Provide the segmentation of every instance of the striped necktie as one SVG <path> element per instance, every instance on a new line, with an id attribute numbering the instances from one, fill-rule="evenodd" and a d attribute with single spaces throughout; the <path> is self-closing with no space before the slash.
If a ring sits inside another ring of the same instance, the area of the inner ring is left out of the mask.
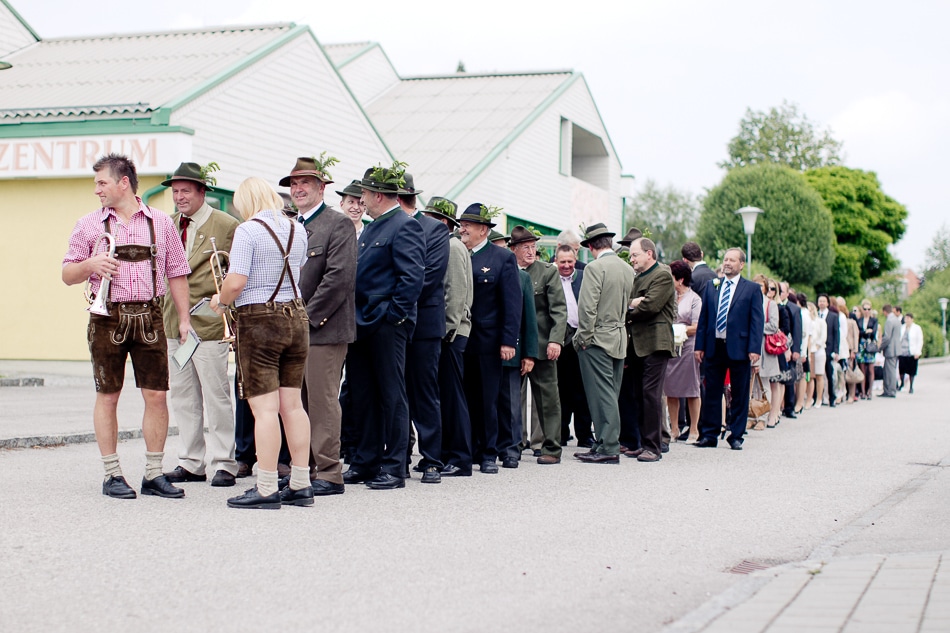
<path id="1" fill-rule="evenodd" d="M 720 296 L 719 308 L 717 316 L 716 327 L 717 332 L 725 332 L 726 328 L 732 281 L 730 280 L 726 280 Z"/>

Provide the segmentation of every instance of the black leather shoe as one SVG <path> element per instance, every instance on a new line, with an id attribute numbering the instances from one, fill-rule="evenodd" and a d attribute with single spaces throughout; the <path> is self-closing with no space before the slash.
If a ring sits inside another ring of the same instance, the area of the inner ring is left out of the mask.
<path id="1" fill-rule="evenodd" d="M 685 426 L 682 432 L 681 432 L 677 438 L 680 441 L 685 441 L 688 439 L 690 430 L 688 426 Z"/>
<path id="2" fill-rule="evenodd" d="M 416 464 L 412 467 L 412 471 L 416 472 L 421 473 L 425 472 L 425 468 L 423 468 L 421 460 L 420 462 Z"/>
<path id="3" fill-rule="evenodd" d="M 113 498 L 122 499 L 135 499 L 137 496 L 136 492 L 130 487 L 123 476 L 110 476 L 107 480 L 103 481 L 102 488 L 102 494 Z"/>
<path id="4" fill-rule="evenodd" d="M 343 494 L 345 489 L 344 484 L 338 483 L 333 483 L 325 480 L 317 479 L 311 481 L 311 486 L 314 496 L 323 496 Z"/>
<path id="5" fill-rule="evenodd" d="M 282 491 L 289 486 L 290 476 L 282 477 L 278 480 L 278 491 Z"/>
<path id="6" fill-rule="evenodd" d="M 502 461 L 501 468 L 516 469 L 519 465 L 519 460 L 515 457 L 505 457 Z"/>
<path id="7" fill-rule="evenodd" d="M 288 486 L 279 492 L 280 503 L 283 505 L 306 506 L 312 506 L 314 503 L 314 495 L 312 487 L 308 486 L 299 490 L 293 490 Z"/>
<path id="8" fill-rule="evenodd" d="M 373 479 L 374 475 L 357 470 L 351 467 L 343 473 L 343 480 L 345 484 L 365 483 Z"/>
<path id="9" fill-rule="evenodd" d="M 427 466 L 421 479 L 421 483 L 434 484 L 441 483 L 441 474 L 439 469 L 435 466 Z"/>
<path id="10" fill-rule="evenodd" d="M 224 470 L 218 470 L 213 477 L 210 485 L 213 487 L 233 487 L 236 483 L 236 479 L 234 475 Z"/>
<path id="11" fill-rule="evenodd" d="M 702 438 L 694 444 L 695 447 L 704 448 L 715 448 L 718 443 L 716 440 L 708 438 Z"/>
<path id="12" fill-rule="evenodd" d="M 731 449 L 737 451 L 742 449 L 743 440 L 736 438 L 729 438 L 728 441 Z"/>
<path id="13" fill-rule="evenodd" d="M 661 443 L 661 453 L 664 454 L 669 452 L 669 443 Z"/>
<path id="14" fill-rule="evenodd" d="M 464 477 L 471 476 L 472 474 L 471 470 L 464 470 L 456 465 L 450 464 L 446 464 L 443 468 L 441 472 L 441 477 Z"/>
<path id="15" fill-rule="evenodd" d="M 366 482 L 366 484 L 369 488 L 377 490 L 387 490 L 401 488 L 405 488 L 405 480 L 402 478 L 394 476 L 388 473 L 381 473 L 374 478 Z"/>
<path id="16" fill-rule="evenodd" d="M 487 474 L 496 474 L 499 472 L 497 464 L 493 461 L 486 460 L 480 463 L 480 472 Z"/>
<path id="17" fill-rule="evenodd" d="M 280 492 L 276 492 L 265 497 L 260 495 L 256 486 L 245 491 L 245 493 L 239 496 L 233 497 L 227 500 L 228 507 L 236 508 L 255 509 L 280 509 L 281 505 L 281 501 Z"/>
<path id="18" fill-rule="evenodd" d="M 163 474 L 151 480 L 149 480 L 143 477 L 141 491 L 142 495 L 152 495 L 167 498 L 183 498 L 185 494 L 184 490 L 175 487 Z"/>
<path id="19" fill-rule="evenodd" d="M 790 419 L 797 419 L 797 415 L 792 411 L 788 410 L 783 412 L 783 416 Z"/>
<path id="20" fill-rule="evenodd" d="M 191 472 L 180 465 L 170 472 L 164 473 L 165 478 L 170 482 L 174 483 L 191 482 L 203 482 L 207 480 L 207 474 L 196 474 Z"/>
<path id="21" fill-rule="evenodd" d="M 576 456 L 579 460 L 585 463 L 606 464 L 619 464 L 619 455 L 609 455 L 597 453 L 583 453 Z"/>
<path id="22" fill-rule="evenodd" d="M 533 457 L 535 457 L 536 458 L 541 456 L 542 455 L 542 451 L 539 449 L 533 449 L 532 452 Z"/>

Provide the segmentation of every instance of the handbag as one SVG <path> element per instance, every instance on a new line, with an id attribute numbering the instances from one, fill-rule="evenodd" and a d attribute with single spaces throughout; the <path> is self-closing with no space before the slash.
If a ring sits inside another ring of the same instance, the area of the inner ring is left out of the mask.
<path id="1" fill-rule="evenodd" d="M 879 345 L 875 339 L 869 339 L 865 346 L 865 352 L 872 354 L 876 354 L 879 350 Z"/>
<path id="2" fill-rule="evenodd" d="M 770 354 L 775 355 L 784 354 L 788 349 L 788 341 L 786 336 L 782 331 L 778 331 L 772 334 L 766 335 L 765 340 L 765 351 Z"/>
<path id="3" fill-rule="evenodd" d="M 859 384 L 864 382 L 864 372 L 852 364 L 849 364 L 845 372 L 845 382 L 848 384 Z"/>
<path id="4" fill-rule="evenodd" d="M 748 414 L 749 422 L 753 424 L 759 421 L 767 422 L 768 417 L 771 409 L 771 405 L 766 394 L 767 392 L 760 374 L 757 371 L 753 376 L 750 382 L 750 398 L 748 410 Z"/>

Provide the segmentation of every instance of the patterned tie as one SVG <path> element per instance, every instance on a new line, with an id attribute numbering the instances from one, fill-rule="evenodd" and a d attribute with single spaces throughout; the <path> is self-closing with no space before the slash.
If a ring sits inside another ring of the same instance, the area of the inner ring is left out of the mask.
<path id="1" fill-rule="evenodd" d="M 726 280 L 723 289 L 721 293 L 716 325 L 717 332 L 725 332 L 726 328 L 729 304 L 731 292 L 731 280 Z"/>
<path id="2" fill-rule="evenodd" d="M 188 227 L 192 221 L 189 217 L 185 216 L 181 216 L 180 222 L 182 245 L 186 247 L 187 237 L 187 231 Z"/>

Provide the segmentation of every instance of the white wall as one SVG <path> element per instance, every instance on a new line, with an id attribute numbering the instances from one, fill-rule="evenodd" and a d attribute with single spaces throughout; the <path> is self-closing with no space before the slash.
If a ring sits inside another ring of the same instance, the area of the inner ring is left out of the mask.
<path id="1" fill-rule="evenodd" d="M 393 86 L 398 84 L 400 80 L 381 48 L 377 45 L 368 51 L 339 69 L 344 79 L 359 102 L 364 106 Z"/>

